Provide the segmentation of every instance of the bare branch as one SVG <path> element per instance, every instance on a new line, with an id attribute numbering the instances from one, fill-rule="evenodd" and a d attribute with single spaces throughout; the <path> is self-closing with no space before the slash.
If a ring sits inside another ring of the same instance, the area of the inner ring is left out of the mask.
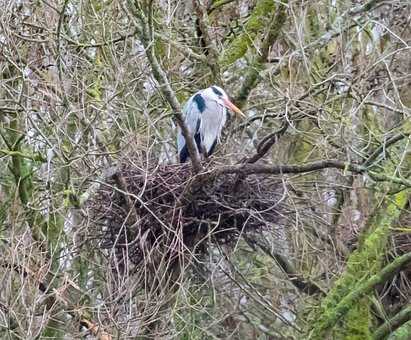
<path id="1" fill-rule="evenodd" d="M 366 173 L 375 181 L 390 182 L 408 187 L 411 187 L 411 180 L 383 174 L 373 171 L 368 171 L 365 166 L 337 160 L 322 160 L 300 165 L 276 165 L 254 164 L 242 164 L 223 166 L 216 168 L 215 171 L 218 174 L 238 174 L 244 177 L 253 174 L 270 174 L 274 175 L 283 174 L 298 174 L 321 170 L 329 168 L 334 168 L 359 174 Z"/>
<path id="2" fill-rule="evenodd" d="M 64 277 L 65 284 L 61 287 L 52 291 L 49 285 L 39 279 L 38 272 L 35 272 L 29 268 L 16 264 L 11 264 L 5 261 L 0 261 L 0 267 L 11 269 L 20 275 L 24 278 L 28 278 L 36 283 L 38 289 L 44 294 L 49 294 L 46 298 L 47 304 L 50 308 L 56 304 L 68 306 L 66 313 L 79 320 L 80 324 L 85 327 L 95 336 L 100 340 L 111 340 L 112 336 L 96 323 L 90 320 L 86 312 L 85 312 L 80 308 L 78 308 L 78 300 L 80 295 L 85 296 L 85 293 L 80 291 L 79 287 L 72 281 Z M 55 274 L 48 272 L 46 276 L 51 277 L 48 281 L 52 282 Z M 76 301 L 70 301 L 73 296 Z"/>
<path id="3" fill-rule="evenodd" d="M 334 168 L 347 171 L 351 171 L 357 173 L 362 173 L 367 170 L 362 166 L 337 160 L 323 160 L 304 164 L 306 165 L 274 165 L 252 164 L 243 164 L 223 166 L 216 169 L 217 172 L 223 174 L 235 173 L 244 175 L 259 174 L 298 174 L 321 170 L 328 168 Z"/>
<path id="4" fill-rule="evenodd" d="M 181 129 L 186 142 L 191 161 L 192 161 L 194 172 L 199 172 L 201 169 L 200 157 L 192 135 L 185 124 L 180 104 L 169 82 L 166 74 L 160 65 L 155 54 L 154 45 L 154 39 L 151 35 L 152 29 L 149 25 L 149 20 L 138 6 L 134 7 L 131 3 L 132 13 L 137 17 L 140 22 L 140 25 L 133 20 L 134 23 L 139 36 L 145 48 L 147 58 L 151 66 L 154 77 L 157 81 L 161 92 L 173 110 L 175 119 L 176 122 Z M 133 1 L 129 0 L 129 4 Z"/>

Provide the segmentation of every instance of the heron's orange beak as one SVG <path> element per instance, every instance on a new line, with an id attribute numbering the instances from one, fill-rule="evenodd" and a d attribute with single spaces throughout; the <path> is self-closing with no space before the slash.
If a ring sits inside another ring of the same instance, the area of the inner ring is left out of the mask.
<path id="1" fill-rule="evenodd" d="M 246 118 L 246 115 L 237 107 L 229 100 L 227 99 L 223 99 L 224 105 L 229 109 L 240 116 L 240 117 L 245 118 Z"/>

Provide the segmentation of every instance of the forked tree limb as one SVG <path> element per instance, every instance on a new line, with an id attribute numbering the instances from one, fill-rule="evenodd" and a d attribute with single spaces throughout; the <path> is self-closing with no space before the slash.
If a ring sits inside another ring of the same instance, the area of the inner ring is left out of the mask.
<path id="1" fill-rule="evenodd" d="M 399 133 L 393 136 L 388 139 L 373 152 L 366 160 L 363 164 L 363 165 L 367 167 L 372 165 L 385 150 L 390 146 L 403 139 L 410 136 L 410 133 L 406 132 L 404 133 Z"/>
<path id="2" fill-rule="evenodd" d="M 279 129 L 271 133 L 266 136 L 258 143 L 257 148 L 257 152 L 249 157 L 244 157 L 238 164 L 251 164 L 255 163 L 260 159 L 264 157 L 271 148 L 286 131 L 289 125 L 287 121 L 284 121 Z M 238 174 L 234 187 L 238 187 L 241 182 L 246 176 L 245 174 Z"/>
<path id="3" fill-rule="evenodd" d="M 257 152 L 253 155 L 251 157 L 247 158 L 240 163 L 248 163 L 250 164 L 255 163 L 260 159 L 266 155 L 267 153 L 271 148 L 286 131 L 289 125 L 287 121 L 283 121 L 281 127 L 277 130 L 269 134 L 262 139 L 257 146 Z"/>

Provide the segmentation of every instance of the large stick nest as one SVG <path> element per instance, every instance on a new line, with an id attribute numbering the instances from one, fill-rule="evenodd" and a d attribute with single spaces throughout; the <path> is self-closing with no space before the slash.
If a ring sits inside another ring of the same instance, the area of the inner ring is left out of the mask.
<path id="1" fill-rule="evenodd" d="M 211 241 L 226 244 L 237 240 L 242 233 L 258 232 L 276 225 L 279 221 L 280 203 L 280 184 L 270 176 L 252 176 L 239 180 L 238 176 L 233 174 L 220 176 L 211 171 L 200 176 L 192 176 L 190 164 L 176 165 L 153 165 L 127 161 L 122 164 L 114 175 L 106 179 L 106 183 L 100 187 L 91 205 L 93 224 L 100 233 L 101 247 L 115 250 L 117 263 L 123 267 L 127 257 L 136 269 L 143 263 L 158 266 L 158 256 L 173 261 L 180 257 L 182 253 L 192 256 L 206 252 Z"/>

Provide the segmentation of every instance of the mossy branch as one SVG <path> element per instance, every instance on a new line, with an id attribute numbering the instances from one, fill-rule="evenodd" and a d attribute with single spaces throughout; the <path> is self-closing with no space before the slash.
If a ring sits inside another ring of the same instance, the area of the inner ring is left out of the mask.
<path id="1" fill-rule="evenodd" d="M 286 5 L 288 1 L 284 1 L 278 4 L 278 9 L 276 14 L 273 18 L 270 24 L 269 30 L 262 43 L 262 45 L 258 55 L 256 56 L 255 60 L 247 69 L 245 77 L 238 95 L 235 100 L 237 104 L 240 108 L 243 107 L 252 89 L 257 85 L 260 73 L 264 68 L 264 64 L 267 60 L 270 49 L 273 44 L 277 39 L 286 20 Z"/>
<path id="2" fill-rule="evenodd" d="M 352 307 L 356 303 L 363 297 L 371 292 L 374 287 L 385 282 L 391 278 L 406 265 L 411 262 L 411 253 L 408 253 L 397 258 L 378 273 L 370 277 L 368 280 L 361 284 L 355 289 L 346 295 L 335 307 L 328 310 L 326 314 L 323 314 L 321 322 L 317 324 L 318 326 L 310 337 L 312 339 L 323 339 L 326 331 L 334 326 Z"/>
<path id="3" fill-rule="evenodd" d="M 263 30 L 267 25 L 267 21 L 273 14 L 275 10 L 275 2 L 271 0 L 258 0 L 256 5 L 247 22 L 244 26 L 244 32 L 242 33 L 233 40 L 230 45 L 222 54 L 219 59 L 219 64 L 221 68 L 227 67 L 240 58 L 244 56 L 248 49 L 259 32 Z"/>
<path id="4" fill-rule="evenodd" d="M 232 2 L 237 1 L 235 0 L 217 0 L 215 1 L 210 1 L 210 2 L 207 9 L 208 14 L 210 14 L 217 9 L 223 6 Z"/>
<path id="5" fill-rule="evenodd" d="M 411 320 L 411 306 L 407 306 L 398 313 L 392 318 L 379 327 L 373 334 L 373 340 L 379 340 L 383 339 L 393 330 L 394 330 L 399 327 L 406 322 L 410 320 Z"/>
<path id="6" fill-rule="evenodd" d="M 9 148 L 9 150 L 2 150 L 2 153 L 11 157 L 11 164 L 9 168 L 14 178 L 15 183 L 20 201 L 26 213 L 28 223 L 31 229 L 33 238 L 38 241 L 43 241 L 42 228 L 44 220 L 40 215 L 40 217 L 31 209 L 27 207 L 32 198 L 32 187 L 33 185 L 31 175 L 31 169 L 29 169 L 29 163 L 25 160 L 32 157 L 22 157 L 26 156 L 21 150 L 21 143 L 24 138 L 24 134 L 19 133 L 20 129 L 17 113 L 15 118 L 10 122 L 9 133 L 7 137 L 2 135 L 4 141 Z"/>
<path id="7" fill-rule="evenodd" d="M 409 340 L 411 337 L 411 319 L 410 321 L 406 322 L 391 334 L 390 335 L 387 339 L 388 340 Z"/>
<path id="8" fill-rule="evenodd" d="M 14 157 L 18 157 L 35 161 L 45 162 L 46 160 L 43 158 L 41 154 L 35 154 L 33 155 L 24 153 L 20 151 L 14 150 L 10 150 L 0 149 L 0 154 L 6 156 Z"/>
<path id="9" fill-rule="evenodd" d="M 349 309 L 356 307 L 351 303 L 348 308 L 347 302 L 349 302 L 353 293 L 356 292 L 355 298 L 358 299 L 364 295 L 360 292 L 365 292 L 369 283 L 379 279 L 382 283 L 387 276 L 386 271 L 391 269 L 398 261 L 393 262 L 393 266 L 389 266 L 385 269 L 376 274 L 379 268 L 392 224 L 397 220 L 408 201 L 408 190 L 403 190 L 392 197 L 387 197 L 374 216 L 369 222 L 364 240 L 360 242 L 358 249 L 352 253 L 348 260 L 346 269 L 344 273 L 338 280 L 327 296 L 323 299 L 318 317 L 313 326 L 313 330 L 311 334 L 311 339 L 318 339 L 323 338 L 327 331 L 334 326 L 338 318 L 342 319 Z M 368 277 L 370 277 L 365 283 L 358 288 L 358 282 Z"/>
<path id="10" fill-rule="evenodd" d="M 12 163 L 10 169 L 15 179 L 16 187 L 17 185 L 20 200 L 25 207 L 29 203 L 31 196 L 31 182 L 30 177 L 27 171 L 27 167 L 24 161 L 23 153 L 21 151 L 21 142 L 25 136 L 18 132 L 20 130 L 19 123 L 17 117 L 10 122 L 9 135 L 9 140 L 4 135 L 3 138 L 10 150 L 4 150 L 0 151 L 3 154 L 10 156 Z"/>

